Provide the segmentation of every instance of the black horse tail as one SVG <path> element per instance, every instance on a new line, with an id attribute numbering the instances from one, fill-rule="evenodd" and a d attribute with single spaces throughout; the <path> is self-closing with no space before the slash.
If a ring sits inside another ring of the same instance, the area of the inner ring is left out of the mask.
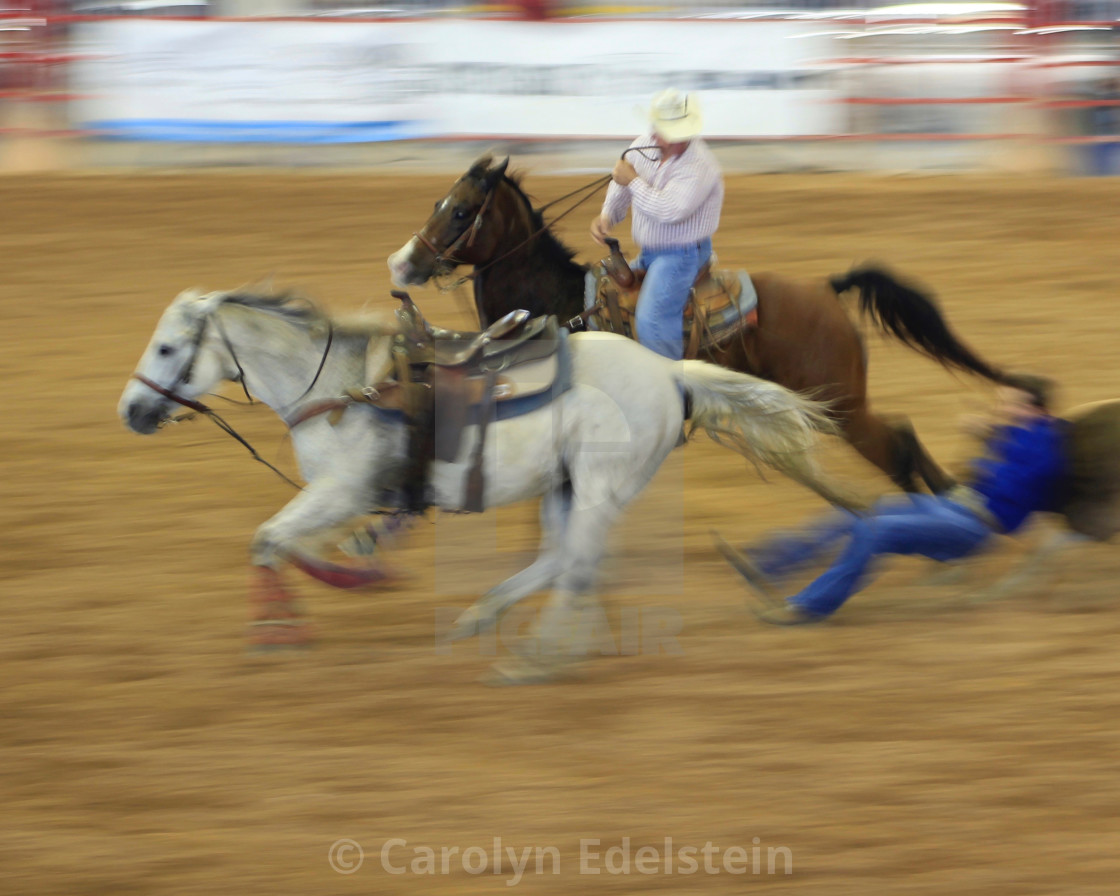
<path id="1" fill-rule="evenodd" d="M 860 310 L 874 321 L 884 333 L 893 336 L 911 348 L 949 368 L 955 368 L 974 373 L 995 383 L 1009 384 L 1012 378 L 1005 372 L 982 359 L 955 335 L 933 298 L 911 285 L 904 284 L 882 268 L 874 266 L 863 266 L 829 278 L 830 287 L 839 295 L 854 287 L 859 289 Z"/>

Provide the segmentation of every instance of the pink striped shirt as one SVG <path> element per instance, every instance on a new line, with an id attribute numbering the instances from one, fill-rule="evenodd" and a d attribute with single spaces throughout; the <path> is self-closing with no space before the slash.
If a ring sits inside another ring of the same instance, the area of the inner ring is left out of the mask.
<path id="1" fill-rule="evenodd" d="M 723 176 L 718 162 L 703 139 L 698 137 L 692 139 L 682 154 L 661 164 L 658 149 L 627 153 L 626 158 L 636 169 L 638 177 L 625 188 L 612 181 L 605 196 L 602 213 L 614 226 L 624 218 L 629 207 L 632 211 L 632 239 L 642 249 L 663 249 L 687 245 L 712 236 L 718 227 L 724 194 Z M 649 133 L 636 139 L 631 147 L 654 146 L 653 134 Z"/>

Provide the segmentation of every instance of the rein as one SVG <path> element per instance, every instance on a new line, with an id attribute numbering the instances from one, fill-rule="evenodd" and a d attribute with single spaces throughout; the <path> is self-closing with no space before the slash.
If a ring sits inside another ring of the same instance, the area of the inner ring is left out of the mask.
<path id="1" fill-rule="evenodd" d="M 226 348 L 238 371 L 238 381 L 242 386 L 248 405 L 252 406 L 258 403 L 251 396 L 247 388 L 245 374 L 234 349 L 220 322 L 215 318 L 215 324 Z M 299 396 L 287 404 L 290 406 L 295 404 L 307 396 L 316 384 L 323 370 L 334 340 L 334 330 L 333 323 L 328 320 L 328 329 L 326 345 L 315 374 L 311 382 Z"/>
<path id="2" fill-rule="evenodd" d="M 554 205 L 578 194 L 586 192 L 584 196 L 550 222 L 546 222 L 538 229 L 505 253 L 481 266 L 476 266 L 471 273 L 462 276 L 448 285 L 439 287 L 442 293 L 452 291 L 470 281 L 475 280 L 485 271 L 514 254 L 587 201 L 602 187 L 611 182 L 613 175 L 607 174 L 577 188 L 537 209 L 536 214 L 542 214 Z M 424 233 L 427 224 L 412 235 L 433 254 L 437 263 L 454 262 L 453 251 L 468 234 L 467 248 L 471 247 L 483 222 L 483 217 L 488 208 L 496 186 L 489 191 L 473 222 L 444 250 L 440 251 Z M 629 152 L 637 152 L 650 161 L 647 150 L 661 150 L 655 145 L 628 148 L 620 156 L 624 160 Z M 534 211 L 530 203 L 530 212 Z M 503 180 L 509 179 L 503 175 Z"/>
<path id="3" fill-rule="evenodd" d="M 191 358 L 169 389 L 161 386 L 142 374 L 133 373 L 132 377 L 165 398 L 194 412 L 206 416 L 221 430 L 244 446 L 253 459 L 265 465 L 286 482 L 301 491 L 301 486 L 272 464 L 259 455 L 255 448 L 213 409 L 199 401 L 182 397 L 172 390 L 180 383 L 189 383 L 202 343 L 210 317 L 205 317 L 194 341 L 195 350 Z M 220 321 L 215 316 L 214 324 L 238 372 L 238 379 L 250 406 L 258 404 L 249 393 L 244 370 Z M 334 326 L 328 319 L 328 331 L 326 345 L 312 381 L 297 398 L 290 402 L 289 406 L 297 403 L 307 396 L 315 386 L 322 373 L 334 340 Z"/>
<path id="4" fill-rule="evenodd" d="M 464 238 L 467 238 L 466 248 L 471 248 L 483 222 L 483 216 L 488 209 L 493 197 L 493 189 L 487 193 L 475 217 L 474 221 L 466 228 L 441 252 L 424 234 L 427 224 L 418 231 L 413 234 L 435 257 L 437 265 L 454 260 L 451 256 L 453 252 Z"/>
<path id="5" fill-rule="evenodd" d="M 448 285 L 439 287 L 443 293 L 456 289 L 469 281 L 475 280 L 485 271 L 514 254 L 587 201 L 603 186 L 610 182 L 612 175 L 604 175 L 546 204 L 536 211 L 542 215 L 545 210 L 570 197 L 586 191 L 584 196 L 550 222 L 546 222 L 522 241 L 503 254 L 481 266 L 476 266 L 472 272 L 462 276 Z M 415 236 L 436 256 L 437 260 L 453 260 L 438 252 L 427 238 L 418 233 Z M 469 231 L 476 231 L 481 227 L 482 215 L 493 194 L 491 190 Z M 462 238 L 462 235 L 446 250 L 449 254 Z"/>
<path id="6" fill-rule="evenodd" d="M 614 174 L 608 174 L 578 188 L 548 203 L 536 211 L 541 215 L 550 207 L 574 195 L 587 191 L 586 195 L 551 221 L 546 223 L 520 243 L 501 256 L 474 270 L 471 274 L 465 275 L 447 287 L 441 288 L 442 291 L 448 291 L 476 278 L 487 269 L 510 256 L 561 220 L 591 198 L 598 189 L 612 181 Z M 628 153 L 637 152 L 648 160 L 652 161 L 646 150 L 661 150 L 656 144 L 648 146 L 630 147 L 621 154 L 620 158 L 625 159 Z M 596 306 L 582 312 L 571 319 L 568 323 L 574 323 L 577 319 L 581 320 L 584 328 L 588 320 L 600 309 Z M 430 248 L 430 244 L 423 240 Z"/>
<path id="7" fill-rule="evenodd" d="M 440 287 L 441 292 L 449 292 L 477 278 L 485 271 L 514 254 L 587 201 L 602 187 L 611 182 L 613 175 L 608 174 L 594 180 L 546 204 L 535 211 L 541 215 L 554 205 L 578 194 L 586 192 L 584 196 L 550 222 L 546 222 L 538 229 L 505 253 L 481 266 L 476 266 L 472 272 L 462 276 L 448 285 Z M 472 225 L 441 253 L 421 231 L 413 234 L 435 257 L 437 262 L 456 261 L 450 256 L 453 250 L 468 232 L 472 235 L 467 244 L 468 248 L 473 244 L 474 238 L 481 226 L 483 214 L 486 210 L 493 194 L 493 189 L 487 196 Z M 653 162 L 647 151 L 662 149 L 654 145 L 627 148 L 620 156 L 624 160 L 629 152 L 636 152 Z"/>
<path id="8" fill-rule="evenodd" d="M 141 374 L 133 372 L 132 377 L 167 399 L 209 418 L 220 429 L 244 446 L 249 452 L 253 459 L 263 464 L 274 472 L 283 480 L 298 490 L 303 488 L 272 464 L 259 455 L 255 448 L 213 409 L 198 401 L 182 397 L 163 387 Z"/>

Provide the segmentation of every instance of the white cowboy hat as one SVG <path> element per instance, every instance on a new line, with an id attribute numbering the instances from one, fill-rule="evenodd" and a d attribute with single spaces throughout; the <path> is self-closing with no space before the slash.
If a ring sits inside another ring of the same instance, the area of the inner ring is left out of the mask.
<path id="1" fill-rule="evenodd" d="M 656 134 L 670 143 L 684 142 L 696 137 L 701 132 L 702 118 L 697 97 L 694 93 L 684 93 L 672 88 L 659 92 L 651 102 L 649 120 Z"/>

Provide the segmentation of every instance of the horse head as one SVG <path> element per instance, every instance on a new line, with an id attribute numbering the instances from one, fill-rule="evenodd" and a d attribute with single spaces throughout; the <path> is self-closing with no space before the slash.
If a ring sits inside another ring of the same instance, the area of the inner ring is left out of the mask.
<path id="1" fill-rule="evenodd" d="M 504 220 L 517 211 L 499 188 L 506 181 L 507 157 L 494 165 L 492 156 L 486 155 L 477 160 L 466 173 L 455 182 L 446 196 L 436 202 L 434 211 L 422 228 L 403 246 L 389 257 L 388 262 L 393 284 L 400 287 L 425 284 L 434 276 L 447 273 L 462 264 L 483 265 L 498 253 L 500 236 L 505 230 Z"/>
<path id="2" fill-rule="evenodd" d="M 118 412 L 125 425 L 139 434 L 150 434 L 170 419 L 177 405 L 198 410 L 198 399 L 223 379 L 231 379 L 237 374 L 223 353 L 206 350 L 213 336 L 209 324 L 211 315 L 224 299 L 226 294 L 192 289 L 180 293 L 164 312 L 118 405 Z"/>

